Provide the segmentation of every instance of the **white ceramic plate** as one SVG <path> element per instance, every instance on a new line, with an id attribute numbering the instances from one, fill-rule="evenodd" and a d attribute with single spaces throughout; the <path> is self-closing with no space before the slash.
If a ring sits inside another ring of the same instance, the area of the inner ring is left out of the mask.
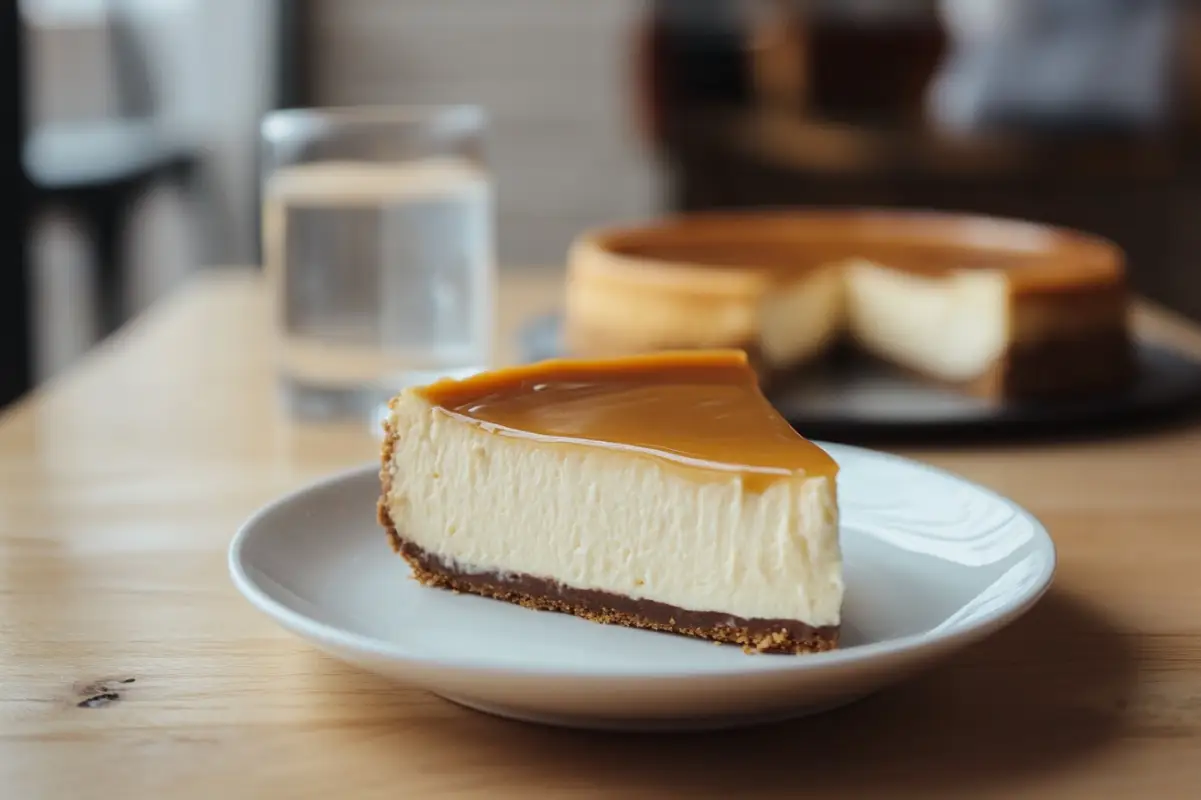
<path id="1" fill-rule="evenodd" d="M 527 721 L 578 727 L 643 730 L 729 727 L 796 716 L 846 703 L 905 678 L 1008 624 L 1030 608 L 1050 585 L 1055 565 L 1055 549 L 1044 528 L 1028 513 L 1002 497 L 956 477 L 912 461 L 846 446 L 824 445 L 841 465 L 839 483 L 846 584 L 841 650 L 805 656 L 746 655 L 740 649 L 665 634 L 605 626 L 563 615 L 531 611 L 496 601 L 422 587 L 409 578 L 406 564 L 391 551 L 374 515 L 379 483 L 375 464 L 330 477 L 272 503 L 248 520 L 231 543 L 230 568 L 235 585 L 253 604 L 289 630 L 340 659 L 477 709 Z"/>

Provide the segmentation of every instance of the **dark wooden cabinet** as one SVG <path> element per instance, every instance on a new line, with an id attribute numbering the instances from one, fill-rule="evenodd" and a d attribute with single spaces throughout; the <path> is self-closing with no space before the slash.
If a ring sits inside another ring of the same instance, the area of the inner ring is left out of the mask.
<path id="1" fill-rule="evenodd" d="M 0 215 L 0 409 L 29 390 L 31 381 L 31 324 L 29 274 L 26 255 L 30 192 L 22 163 L 21 152 L 25 113 L 21 24 L 17 2 L 0 3 L 0 146 L 0 158 L 5 195 L 9 198 L 4 213 Z"/>

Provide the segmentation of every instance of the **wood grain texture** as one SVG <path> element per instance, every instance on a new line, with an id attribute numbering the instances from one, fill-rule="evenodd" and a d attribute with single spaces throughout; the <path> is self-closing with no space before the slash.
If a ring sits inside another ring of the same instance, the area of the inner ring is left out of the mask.
<path id="1" fill-rule="evenodd" d="M 1028 618 L 924 677 L 823 717 L 742 732 L 681 736 L 566 733 L 494 719 L 344 667 L 285 634 L 239 598 L 226 576 L 225 549 L 236 526 L 259 505 L 321 473 L 374 458 L 376 443 L 362 427 L 291 425 L 277 412 L 269 363 L 264 294 L 256 276 L 238 271 L 213 271 L 155 309 L 91 357 L 0 418 L 0 783 L 5 797 L 334 797 L 719 796 L 748 791 L 789 794 L 800 787 L 841 797 L 1190 797 L 1201 781 L 1201 425 L 1099 442 L 911 453 L 1011 495 L 1046 521 L 1060 549 L 1061 567 L 1054 589 Z M 559 302 L 558 273 L 514 272 L 501 279 L 502 332 Z M 1201 333 L 1155 311 L 1142 310 L 1139 326 L 1201 355 Z"/>

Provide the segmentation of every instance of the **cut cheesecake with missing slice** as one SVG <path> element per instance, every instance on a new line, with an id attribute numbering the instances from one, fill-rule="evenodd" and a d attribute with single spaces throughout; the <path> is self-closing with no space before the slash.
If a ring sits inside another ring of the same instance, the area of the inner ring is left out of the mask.
<path id="1" fill-rule="evenodd" d="M 735 347 L 748 350 L 764 379 L 773 380 L 810 366 L 841 339 L 860 351 L 936 383 L 984 396 L 1019 399 L 1065 396 L 1123 387 L 1134 375 L 1123 253 L 1114 243 L 1080 233 L 1026 222 L 951 214 L 851 210 L 696 214 L 639 226 L 589 232 L 573 245 L 566 292 L 565 343 L 570 354 L 591 357 L 672 349 Z"/>
<path id="2" fill-rule="evenodd" d="M 843 586 L 836 489 L 837 464 L 826 452 L 798 435 L 764 398 L 743 352 L 726 350 L 661 353 L 612 359 L 548 361 L 405 390 L 391 402 L 382 454 L 379 520 L 422 584 L 486 596 L 535 609 L 568 613 L 594 621 L 668 632 L 741 645 L 751 651 L 801 653 L 837 647 Z"/>

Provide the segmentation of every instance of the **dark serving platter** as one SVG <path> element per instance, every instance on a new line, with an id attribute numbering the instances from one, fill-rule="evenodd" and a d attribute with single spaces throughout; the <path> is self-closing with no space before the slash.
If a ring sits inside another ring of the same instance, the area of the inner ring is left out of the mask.
<path id="1" fill-rule="evenodd" d="M 1138 376 L 1131 385 L 1119 391 L 1068 400 L 1018 402 L 968 396 L 922 382 L 870 359 L 842 358 L 807 371 L 802 380 L 776 386 L 768 392 L 769 399 L 797 430 L 811 438 L 848 442 L 887 440 L 940 441 L 989 437 L 1067 436 L 1172 420 L 1201 409 L 1201 364 L 1173 349 L 1142 340 L 1136 344 Z M 534 320 L 520 334 L 522 357 L 530 361 L 562 356 L 559 315 L 548 315 Z"/>

